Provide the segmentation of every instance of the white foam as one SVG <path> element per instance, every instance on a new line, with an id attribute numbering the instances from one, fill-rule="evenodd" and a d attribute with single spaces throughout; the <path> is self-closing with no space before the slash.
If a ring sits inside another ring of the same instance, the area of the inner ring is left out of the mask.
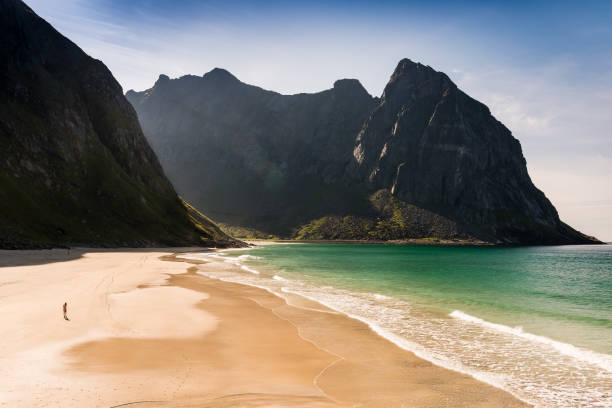
<path id="1" fill-rule="evenodd" d="M 242 260 L 257 260 L 262 258 L 257 256 L 246 254 L 245 254 L 237 257 L 237 259 Z"/>
<path id="2" fill-rule="evenodd" d="M 220 259 L 225 261 L 229 258 L 222 256 L 222 254 L 220 253 L 191 253 L 187 254 L 180 254 L 175 257 L 183 259 L 192 260 L 205 261 L 210 260 L 210 258 Z"/>
<path id="3" fill-rule="evenodd" d="M 326 301 L 316 296 L 310 296 L 298 291 L 291 291 L 284 288 L 284 292 L 291 293 L 302 296 L 308 299 L 319 303 L 327 307 L 364 323 L 372 330 L 380 336 L 393 343 L 403 349 L 411 352 L 423 359 L 431 362 L 439 366 L 471 376 L 478 380 L 502 389 L 514 395 L 519 399 L 521 398 L 506 386 L 504 376 L 491 374 L 473 370 L 464 366 L 458 362 L 444 358 L 430 352 L 424 347 L 392 332 L 384 329 L 378 324 L 370 319 L 364 317 L 347 311 L 337 307 L 335 303 Z M 393 298 L 383 295 L 388 300 Z"/>
<path id="4" fill-rule="evenodd" d="M 223 282 L 236 283 L 258 288 L 267 291 L 267 292 L 279 297 L 285 299 L 280 293 L 273 290 L 266 286 L 260 285 L 250 282 L 239 281 L 234 279 L 228 278 L 224 278 L 216 275 L 216 274 L 208 272 L 201 272 L 197 272 L 197 273 L 208 278 L 215 279 Z"/>
<path id="5" fill-rule="evenodd" d="M 486 321 L 458 310 L 445 317 L 420 309 L 409 302 L 379 293 L 365 293 L 349 291 L 331 286 L 317 286 L 304 281 L 284 278 L 278 275 L 258 275 L 235 271 L 203 272 L 206 277 L 258 287 L 284 299 L 287 294 L 295 294 L 319 303 L 331 309 L 367 324 L 373 331 L 402 348 L 411 351 L 421 358 L 443 367 L 470 375 L 479 380 L 507 391 L 519 398 L 537 407 L 612 407 L 612 396 L 609 385 L 612 381 L 608 364 L 610 356 L 585 350 L 544 337 L 525 332 L 519 326 L 514 328 Z"/>
<path id="6" fill-rule="evenodd" d="M 247 267 L 249 266 L 241 265 L 241 269 L 246 271 L 250 273 L 259 275 L 260 273 L 260 272 L 254 269 Z"/>
<path id="7" fill-rule="evenodd" d="M 338 307 L 334 302 L 329 302 L 323 299 L 319 296 L 312 296 L 299 289 L 303 289 L 307 288 L 304 283 L 299 281 L 286 279 L 277 275 L 273 275 L 272 279 L 260 278 L 246 278 L 240 279 L 240 276 L 229 276 L 232 274 L 224 274 L 224 277 L 219 274 L 207 272 L 198 272 L 201 274 L 210 278 L 217 279 L 226 282 L 231 282 L 244 284 L 266 290 L 268 292 L 279 297 L 284 298 L 283 293 L 297 295 L 316 302 L 337 312 L 342 313 L 354 319 L 361 321 L 366 324 L 377 334 L 404 349 L 412 352 L 419 357 L 445 368 L 457 371 L 470 375 L 479 380 L 512 393 L 511 389 L 506 389 L 502 376 L 489 374 L 472 370 L 458 363 L 430 353 L 425 348 L 398 335 L 384 329 L 373 321 L 356 314 L 351 313 Z M 274 290 L 271 283 L 275 281 L 284 284 L 292 283 L 297 290 L 292 290 L 286 287 L 277 287 L 278 290 Z M 380 294 L 365 294 L 379 300 L 390 300 L 394 298 Z M 330 286 L 326 286 L 326 290 L 336 290 Z M 316 287 L 307 287 L 311 290 Z"/>
<path id="8" fill-rule="evenodd" d="M 225 260 L 228 259 L 222 254 L 224 253 L 220 253 L 216 254 L 217 253 L 208 255 L 208 257 L 213 258 Z"/>
<path id="9" fill-rule="evenodd" d="M 477 317 L 472 316 L 460 310 L 456 310 L 449 314 L 454 318 L 459 319 L 505 333 L 511 334 L 526 339 L 551 346 L 556 350 L 563 354 L 598 366 L 612 373 L 612 356 L 601 354 L 593 351 L 581 349 L 573 345 L 553 340 L 546 337 L 533 334 L 523 331 L 522 327 L 511 327 L 500 324 L 489 322 Z"/>
<path id="10" fill-rule="evenodd" d="M 259 259 L 259 257 L 254 256 L 246 254 L 235 257 L 229 257 L 225 255 L 225 252 L 220 252 L 216 253 L 212 253 L 190 254 L 191 255 L 183 254 L 176 257 L 185 259 L 194 260 L 198 260 L 202 261 L 209 260 L 212 258 L 216 260 L 221 260 L 224 262 L 238 266 L 243 270 L 250 273 L 258 275 L 260 272 L 241 263 L 241 260 L 255 259 Z"/>

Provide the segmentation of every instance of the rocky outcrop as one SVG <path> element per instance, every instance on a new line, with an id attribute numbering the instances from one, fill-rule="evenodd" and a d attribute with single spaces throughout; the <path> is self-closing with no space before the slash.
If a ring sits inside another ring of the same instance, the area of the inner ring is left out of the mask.
<path id="1" fill-rule="evenodd" d="M 212 222 L 179 199 L 142 132 L 133 108 L 125 98 L 120 86 L 103 63 L 88 56 L 72 42 L 60 34 L 19 0 L 0 0 L 0 248 L 42 247 L 64 245 L 114 246 L 193 245 L 235 246 L 241 244 L 224 234 Z"/>
<path id="2" fill-rule="evenodd" d="M 560 221 L 555 208 L 530 180 L 520 145 L 507 128 L 493 117 L 487 107 L 463 93 L 446 75 L 406 59 L 399 62 L 380 100 L 370 96 L 356 80 L 338 80 L 332 89 L 315 94 L 282 95 L 242 83 L 226 70 L 216 69 L 200 77 L 188 75 L 175 80 L 162 75 L 152 88 L 143 92 L 128 92 L 127 96 L 137 111 L 145 132 L 168 174 L 182 194 L 220 221 L 286 237 L 310 239 L 358 239 L 395 240 L 425 238 L 506 244 L 594 243 L 599 241 L 579 233 Z"/>

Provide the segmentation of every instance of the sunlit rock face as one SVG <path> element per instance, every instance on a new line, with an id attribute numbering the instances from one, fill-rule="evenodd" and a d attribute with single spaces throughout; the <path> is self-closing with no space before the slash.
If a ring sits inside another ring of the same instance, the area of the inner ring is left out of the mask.
<path id="1" fill-rule="evenodd" d="M 504 125 L 495 119 L 486 106 L 465 94 L 444 74 L 429 67 L 404 59 L 398 65 L 385 89 L 379 105 L 357 135 L 353 158 L 360 177 L 375 189 L 387 188 L 400 200 L 435 212 L 457 221 L 465 230 L 488 240 L 507 242 L 569 242 L 587 240 L 560 221 L 553 205 L 531 182 L 519 142 Z"/>

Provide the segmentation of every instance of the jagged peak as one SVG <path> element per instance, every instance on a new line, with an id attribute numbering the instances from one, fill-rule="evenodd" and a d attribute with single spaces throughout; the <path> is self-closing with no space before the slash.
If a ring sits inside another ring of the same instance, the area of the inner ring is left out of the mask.
<path id="1" fill-rule="evenodd" d="M 367 91 L 360 82 L 359 80 L 355 79 L 340 79 L 335 81 L 333 86 L 334 90 L 338 91 L 342 91 L 347 92 L 345 91 L 361 93 L 369 95 Z"/>
<path id="2" fill-rule="evenodd" d="M 163 74 L 160 74 L 156 82 L 155 81 L 155 86 L 162 84 L 166 82 L 170 81 L 170 79 L 167 75 Z"/>
<path id="3" fill-rule="evenodd" d="M 411 59 L 407 58 L 402 58 L 398 63 L 397 68 L 396 66 L 396 71 L 401 68 L 412 67 L 417 67 L 422 66 L 420 67 L 425 67 L 425 65 L 424 65 L 419 62 L 412 61 Z"/>
<path id="4" fill-rule="evenodd" d="M 343 79 L 336 80 L 334 83 L 334 88 L 338 87 L 347 86 L 352 86 L 363 87 L 358 79 L 347 78 L 343 78 Z"/>
<path id="5" fill-rule="evenodd" d="M 382 97 L 384 99 L 388 98 L 391 94 L 396 94 L 396 91 L 403 95 L 406 91 L 406 87 L 421 86 L 432 81 L 438 83 L 437 89 L 456 88 L 456 86 L 445 73 L 437 71 L 431 67 L 411 60 L 407 58 L 400 60 L 384 90 Z"/>
<path id="6" fill-rule="evenodd" d="M 210 79 L 221 80 L 225 80 L 238 81 L 238 80 L 235 76 L 225 69 L 216 67 L 210 71 L 204 74 L 203 78 Z"/>
<path id="7" fill-rule="evenodd" d="M 391 77 L 391 81 L 392 81 L 402 76 L 409 76 L 416 79 L 416 78 L 429 77 L 436 75 L 444 75 L 443 73 L 435 71 L 432 67 L 413 61 L 407 58 L 403 58 L 405 59 L 400 60 L 393 73 Z"/>

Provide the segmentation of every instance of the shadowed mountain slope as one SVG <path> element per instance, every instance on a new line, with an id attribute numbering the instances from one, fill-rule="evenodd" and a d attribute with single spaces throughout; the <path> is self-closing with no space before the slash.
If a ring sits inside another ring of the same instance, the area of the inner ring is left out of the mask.
<path id="1" fill-rule="evenodd" d="M 251 227 L 286 236 L 290 235 L 295 226 L 334 212 L 368 211 L 369 205 L 364 196 L 346 188 L 342 180 L 346 166 L 352 159 L 351 151 L 355 136 L 377 101 L 355 80 L 339 80 L 333 88 L 316 94 L 283 95 L 242 83 L 224 69 L 215 69 L 202 77 L 188 76 L 172 80 L 162 74 L 153 88 L 141 93 L 130 91 L 126 96 L 136 108 L 146 136 L 157 153 L 169 177 L 182 195 L 216 219 L 231 224 Z"/>
<path id="2" fill-rule="evenodd" d="M 186 204 L 177 196 L 143 134 L 133 108 L 124 97 L 120 86 L 103 63 L 87 55 L 19 0 L 0 0 L 0 247 L 11 248 L 68 245 L 111 246 L 212 245 L 226 246 L 243 245 L 226 235 L 208 219 Z"/>
<path id="3" fill-rule="evenodd" d="M 187 76 L 172 80 L 163 74 L 152 88 L 143 92 L 129 91 L 126 96 L 136 109 L 145 134 L 158 154 L 170 178 L 184 196 L 222 222 L 287 237 L 302 239 L 357 239 L 394 240 L 425 238 L 506 244 L 598 243 L 561 222 L 554 207 L 530 180 L 519 143 L 503 125 L 492 116 L 488 108 L 460 91 L 446 75 L 404 58 L 398 65 L 380 99 L 371 97 L 356 80 L 338 80 L 332 89 L 314 94 L 282 95 L 242 83 L 226 70 L 216 69 L 201 77 Z"/>

